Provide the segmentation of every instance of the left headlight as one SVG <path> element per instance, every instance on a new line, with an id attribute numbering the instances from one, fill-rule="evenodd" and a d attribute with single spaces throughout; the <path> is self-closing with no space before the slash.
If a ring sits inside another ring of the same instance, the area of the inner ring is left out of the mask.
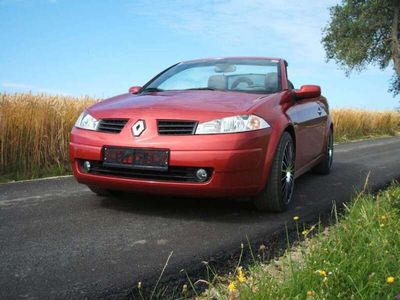
<path id="1" fill-rule="evenodd" d="M 75 124 L 75 127 L 83 129 L 92 130 L 96 130 L 98 125 L 99 121 L 93 117 L 89 114 L 85 112 L 83 112 L 79 117 Z"/>
<path id="2" fill-rule="evenodd" d="M 230 133 L 234 133 L 250 131 L 262 129 L 270 127 L 270 125 L 262 118 L 255 115 L 238 115 L 240 116 L 235 116 L 223 118 L 201 123 L 198 124 L 195 134 L 211 134 Z"/>

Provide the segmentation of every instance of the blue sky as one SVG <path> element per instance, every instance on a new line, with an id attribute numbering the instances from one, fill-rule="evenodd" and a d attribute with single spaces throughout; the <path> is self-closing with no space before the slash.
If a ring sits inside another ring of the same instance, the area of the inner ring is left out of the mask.
<path id="1" fill-rule="evenodd" d="M 372 109 L 392 109 L 399 106 L 399 97 L 395 98 L 387 92 L 392 73 L 391 66 L 385 72 L 373 67 L 359 74 L 354 73 L 348 78 L 333 62 L 327 63 L 321 43 L 321 30 L 329 20 L 328 8 L 338 1 L 258 0 L 169 0 L 164 1 L 124 0 L 84 0 L 0 0 L 0 91 L 15 92 L 27 91 L 78 96 L 83 95 L 107 97 L 123 93 L 132 85 L 141 85 L 162 70 L 179 61 L 205 57 L 238 56 L 263 56 L 284 57 L 289 63 L 289 75 L 296 87 L 305 84 L 321 84 L 323 93 L 334 107 L 356 107 Z"/>

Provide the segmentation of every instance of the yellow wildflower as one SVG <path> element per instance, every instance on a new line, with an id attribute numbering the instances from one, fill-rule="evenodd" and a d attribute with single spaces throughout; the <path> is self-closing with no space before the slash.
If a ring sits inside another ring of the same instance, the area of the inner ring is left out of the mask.
<path id="1" fill-rule="evenodd" d="M 317 273 L 321 276 L 326 277 L 327 275 L 326 271 L 324 270 L 317 270 Z"/>
<path id="2" fill-rule="evenodd" d="M 304 230 L 302 231 L 302 235 L 306 236 L 305 237 L 317 227 L 314 225 L 308 230 Z"/>
<path id="3" fill-rule="evenodd" d="M 309 290 L 308 292 L 307 290 L 307 297 L 314 297 L 315 296 L 315 292 L 313 290 Z"/>
<path id="4" fill-rule="evenodd" d="M 295 222 L 299 220 L 299 216 L 294 216 L 293 219 Z"/>
<path id="5" fill-rule="evenodd" d="M 187 293 L 188 287 L 187 289 L 187 284 L 184 284 L 182 288 L 182 294 L 186 295 Z"/>
<path id="6" fill-rule="evenodd" d="M 393 284 L 395 281 L 395 277 L 391 276 L 389 276 L 388 278 L 387 276 L 386 282 L 389 284 Z"/>
<path id="7" fill-rule="evenodd" d="M 228 287 L 228 291 L 231 293 L 235 291 L 236 290 L 236 286 L 234 282 L 233 281 L 229 283 Z"/>
<path id="8" fill-rule="evenodd" d="M 237 278 L 240 283 L 246 282 L 246 278 L 242 269 L 243 268 L 239 268 Z"/>

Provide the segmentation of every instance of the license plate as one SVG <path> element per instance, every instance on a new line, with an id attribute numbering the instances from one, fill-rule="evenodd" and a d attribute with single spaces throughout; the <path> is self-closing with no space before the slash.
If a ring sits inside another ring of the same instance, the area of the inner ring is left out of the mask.
<path id="1" fill-rule="evenodd" d="M 145 169 L 155 170 L 159 170 L 164 171 L 168 170 L 169 150 L 161 149 L 153 149 L 133 148 L 111 147 L 103 147 L 103 166 L 126 168 L 137 169 L 147 170 Z"/>

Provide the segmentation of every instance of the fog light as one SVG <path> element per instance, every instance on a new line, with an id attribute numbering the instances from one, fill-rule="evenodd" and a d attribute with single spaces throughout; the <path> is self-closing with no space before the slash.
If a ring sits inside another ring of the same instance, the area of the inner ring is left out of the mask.
<path id="1" fill-rule="evenodd" d="M 207 171 L 203 169 L 198 169 L 196 173 L 196 176 L 199 181 L 202 182 L 206 181 L 208 176 Z"/>
<path id="2" fill-rule="evenodd" d="M 91 168 L 91 165 L 89 161 L 84 161 L 82 167 L 85 172 L 89 172 Z"/>

